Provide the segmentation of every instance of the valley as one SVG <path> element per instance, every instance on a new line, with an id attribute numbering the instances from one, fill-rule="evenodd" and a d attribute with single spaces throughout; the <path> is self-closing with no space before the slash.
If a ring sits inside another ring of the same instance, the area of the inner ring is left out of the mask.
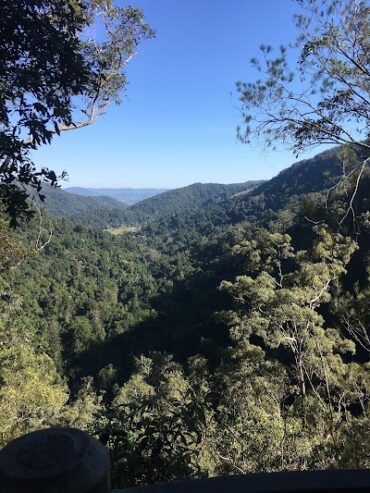
<path id="1" fill-rule="evenodd" d="M 41 491 L 70 493 L 124 491 L 147 485 L 152 492 L 193 490 L 239 491 L 368 491 L 370 483 L 370 4 L 365 0 L 302 0 L 286 1 L 138 0 L 136 7 L 119 0 L 1 0 L 0 5 L 0 173 L 0 493 Z"/>
<path id="2" fill-rule="evenodd" d="M 357 333 L 356 324 L 367 324 L 370 231 L 366 220 L 369 208 L 368 175 L 364 176 L 355 198 L 356 215 L 361 234 L 354 230 L 350 217 L 337 228 L 348 200 L 345 189 L 328 193 L 333 180 L 337 180 L 342 170 L 337 148 L 288 168 L 269 181 L 229 185 L 197 184 L 159 194 L 126 208 L 99 197 L 78 197 L 60 190 L 47 192 L 42 230 L 34 223 L 16 237 L 22 257 L 17 268 L 3 272 L 3 297 L 11 297 L 13 309 L 3 323 L 18 327 L 10 341 L 22 333 L 27 347 L 46 357 L 56 375 L 46 391 L 52 400 L 65 391 L 57 409 L 47 404 L 40 419 L 68 423 L 99 435 L 114 457 L 113 478 L 117 485 L 138 484 L 150 464 L 150 475 L 144 481 L 170 480 L 174 478 L 233 473 L 230 463 L 218 457 L 232 454 L 233 462 L 255 470 L 325 466 L 334 460 L 333 444 L 324 437 L 331 426 L 337 426 L 336 443 L 344 464 L 367 463 L 360 446 L 353 456 L 352 443 L 362 443 L 367 419 L 362 413 L 351 416 L 351 412 L 367 399 L 369 349 L 365 334 Z M 300 334 L 309 387 L 301 388 L 295 349 L 286 333 L 298 325 L 306 328 Z M 310 345 L 320 344 L 322 359 L 316 360 Z M 284 436 L 285 462 L 281 464 L 281 441 Z M 37 237 L 43 251 L 31 251 Z M 347 421 L 342 420 L 344 395 L 346 404 Z M 326 393 L 330 387 L 331 416 Z M 89 200 L 89 206 L 81 210 L 81 201 Z M 253 454 L 248 445 L 254 443 Z"/>

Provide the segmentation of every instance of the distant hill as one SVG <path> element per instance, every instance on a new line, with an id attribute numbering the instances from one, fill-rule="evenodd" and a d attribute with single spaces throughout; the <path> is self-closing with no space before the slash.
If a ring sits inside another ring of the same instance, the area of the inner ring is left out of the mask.
<path id="1" fill-rule="evenodd" d="M 295 202 L 305 195 L 310 193 L 323 191 L 331 187 L 342 173 L 342 165 L 338 157 L 338 148 L 333 148 L 319 154 L 312 158 L 300 161 L 282 171 L 275 177 L 269 180 L 251 181 L 229 185 L 209 183 L 196 183 L 189 186 L 168 191 L 140 202 L 130 207 L 129 212 L 142 220 L 173 214 L 180 214 L 184 212 L 207 206 L 208 210 L 214 206 L 218 211 L 222 208 L 229 210 L 240 209 L 242 215 L 248 214 L 251 209 L 256 210 L 262 207 L 264 209 L 279 210 L 291 203 Z"/>
<path id="2" fill-rule="evenodd" d="M 91 216 L 104 212 L 115 210 L 121 211 L 126 210 L 127 206 L 124 204 L 110 197 L 104 196 L 92 197 L 82 196 L 64 191 L 60 188 L 53 188 L 47 185 L 43 185 L 42 193 L 45 197 L 45 202 L 40 202 L 36 197 L 35 199 L 51 216 L 58 217 L 63 217 L 73 219 L 88 213 Z"/>
<path id="3" fill-rule="evenodd" d="M 278 209 L 303 196 L 310 193 L 320 192 L 329 189 L 333 184 L 337 182 L 338 178 L 343 173 L 342 164 L 337 155 L 339 148 L 336 147 L 321 153 L 309 159 L 302 160 L 283 170 L 276 176 L 269 180 L 262 183 L 248 194 L 244 195 L 240 194 L 240 199 L 246 201 L 255 201 L 257 198 L 265 200 L 265 207 L 273 209 Z"/>
<path id="4" fill-rule="evenodd" d="M 202 206 L 214 201 L 222 201 L 232 196 L 237 193 L 248 190 L 263 182 L 261 181 L 249 181 L 244 183 L 232 184 L 197 183 L 181 188 L 168 191 L 151 198 L 141 201 L 130 208 L 131 212 L 138 216 L 151 218 L 155 216 L 161 216 L 181 212 Z"/>
<path id="5" fill-rule="evenodd" d="M 135 225 L 174 215 L 180 216 L 188 211 L 193 217 L 192 222 L 197 223 L 197 209 L 207 210 L 208 215 L 218 217 L 217 222 L 236 222 L 245 218 L 256 220 L 270 211 L 277 211 L 301 200 L 304 195 L 329 189 L 342 172 L 341 163 L 337 156 L 338 148 L 334 148 L 309 159 L 303 160 L 282 171 L 275 177 L 267 181 L 252 181 L 234 184 L 197 183 L 184 187 L 163 192 L 159 189 L 97 189 L 71 188 L 66 190 L 45 188 L 46 201 L 44 206 L 48 213 L 57 217 L 67 217 L 77 222 L 102 228 Z M 128 207 L 118 200 L 109 196 L 100 196 L 104 191 L 105 195 L 110 192 L 122 198 L 126 196 L 126 202 L 139 200 L 140 193 L 155 194 Z M 77 190 L 80 194 L 73 194 L 71 190 Z"/>
<path id="6" fill-rule="evenodd" d="M 88 196 L 71 193 L 71 187 L 68 190 L 45 188 L 46 202 L 42 205 L 53 217 L 66 217 L 76 222 L 102 228 L 111 227 L 118 227 L 122 225 L 132 225 L 149 221 L 156 218 L 178 213 L 216 202 L 221 202 L 239 192 L 251 189 L 262 182 L 245 182 L 247 183 L 225 185 L 211 183 L 207 184 L 197 183 L 182 188 L 166 191 L 141 201 L 129 207 L 115 199 L 105 196 Z"/>
<path id="7" fill-rule="evenodd" d="M 113 198 L 128 205 L 132 205 L 143 200 L 167 191 L 169 189 L 145 188 L 95 188 L 73 187 L 68 187 L 64 189 L 67 192 L 83 196 L 92 197 L 104 196 Z"/>

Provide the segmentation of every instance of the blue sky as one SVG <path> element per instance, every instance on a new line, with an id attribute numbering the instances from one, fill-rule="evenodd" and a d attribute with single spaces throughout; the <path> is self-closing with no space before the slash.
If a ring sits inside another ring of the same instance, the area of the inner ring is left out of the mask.
<path id="1" fill-rule="evenodd" d="M 271 177 L 295 161 L 293 153 L 285 151 L 263 151 L 257 145 L 249 146 L 239 143 L 236 138 L 236 127 L 240 122 L 234 85 L 237 80 L 247 80 L 254 77 L 249 64 L 250 58 L 258 53 L 260 43 L 268 43 L 276 46 L 292 40 L 295 34 L 291 18 L 297 8 L 293 0 L 138 0 L 131 3 L 145 10 L 147 20 L 157 31 L 156 38 L 145 42 L 140 48 L 137 56 L 127 68 L 129 84 L 121 106 L 109 108 L 107 114 L 88 128 L 66 133 L 55 139 L 52 145 L 38 150 L 35 156 L 36 162 L 60 171 L 66 169 L 69 174 L 69 182 L 62 186 L 117 187 L 159 187 L 174 188 L 196 182 L 210 182 L 229 183 Z"/>

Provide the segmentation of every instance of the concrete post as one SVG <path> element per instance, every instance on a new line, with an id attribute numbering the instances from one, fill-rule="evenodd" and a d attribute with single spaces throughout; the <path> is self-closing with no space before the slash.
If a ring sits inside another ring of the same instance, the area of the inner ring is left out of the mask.
<path id="1" fill-rule="evenodd" d="M 54 428 L 34 432 L 16 439 L 0 451 L 0 493 L 110 493 L 109 471 L 110 467 L 108 452 L 98 441 L 80 430 L 69 428 Z"/>

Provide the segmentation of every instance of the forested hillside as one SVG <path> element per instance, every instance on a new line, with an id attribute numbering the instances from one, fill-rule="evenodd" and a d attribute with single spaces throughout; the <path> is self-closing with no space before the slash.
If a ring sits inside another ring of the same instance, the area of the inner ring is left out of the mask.
<path id="1" fill-rule="evenodd" d="M 110 197 L 124 203 L 128 205 L 132 205 L 140 201 L 164 192 L 168 190 L 164 189 L 148 188 L 141 189 L 127 188 L 95 188 L 73 187 L 66 187 L 64 190 L 70 193 L 77 194 L 77 195 L 93 197 L 106 196 Z"/>
<path id="2" fill-rule="evenodd" d="M 212 210 L 210 222 L 228 222 L 232 220 L 239 220 L 247 216 L 251 219 L 254 208 L 259 219 L 262 214 L 274 213 L 278 210 L 296 202 L 302 195 L 319 191 L 331 187 L 342 173 L 342 164 L 337 155 L 339 149 L 334 149 L 322 153 L 313 158 L 301 161 L 283 171 L 279 175 L 268 181 L 253 181 L 231 185 L 197 183 L 184 187 L 164 192 L 143 200 L 129 207 L 109 197 L 99 196 L 82 196 L 49 187 L 44 190 L 45 202 L 41 204 L 50 216 L 70 218 L 76 223 L 104 228 L 147 223 L 155 219 L 173 222 L 187 220 L 183 212 L 189 212 L 192 221 L 199 222 L 198 213 L 201 217 L 210 209 Z M 159 225 L 155 222 L 151 227 L 155 229 Z M 216 221 L 217 213 L 221 216 Z M 199 207 L 201 211 L 195 212 Z"/>
<path id="3" fill-rule="evenodd" d="M 146 217 L 150 218 L 183 212 L 201 206 L 206 206 L 210 203 L 216 201 L 221 201 L 231 197 L 235 194 L 242 191 L 246 191 L 258 185 L 261 182 L 245 182 L 247 183 L 225 185 L 209 183 L 209 184 L 196 183 L 186 187 L 169 191 L 138 203 L 131 208 L 132 212 L 138 217 Z"/>
<path id="4" fill-rule="evenodd" d="M 45 189 L 45 201 L 41 204 L 50 216 L 70 218 L 76 223 L 105 228 L 141 224 L 159 217 L 165 217 L 202 206 L 206 207 L 215 202 L 220 202 L 232 197 L 239 192 L 247 192 L 262 182 L 245 182 L 247 183 L 225 185 L 219 184 L 204 184 L 198 183 L 186 187 L 160 193 L 150 198 L 142 200 L 128 208 L 123 204 L 109 197 L 99 196 L 83 196 L 67 193 L 62 190 L 49 187 Z"/>
<path id="5" fill-rule="evenodd" d="M 115 236 L 104 230 L 100 216 L 96 226 L 79 224 L 70 220 L 44 217 L 41 230 L 37 220 L 11 234 L 3 222 L 0 243 L 4 258 L 1 284 L 1 301 L 6 307 L 2 319 L 0 429 L 2 443 L 31 429 L 51 424 L 69 424 L 93 432 L 110 450 L 113 461 L 113 483 L 120 486 L 184 478 L 257 471 L 337 467 L 369 467 L 369 317 L 370 285 L 369 175 L 365 172 L 352 202 L 352 212 L 346 214 L 356 182 L 329 191 L 342 170 L 340 148 L 292 166 L 268 182 L 227 186 L 198 184 L 151 198 L 127 210 L 140 229 Z"/>
<path id="6" fill-rule="evenodd" d="M 105 214 L 111 211 L 122 211 L 127 208 L 126 204 L 107 196 L 99 196 L 93 197 L 87 196 L 83 196 L 67 192 L 59 188 L 55 188 L 48 186 L 44 186 L 43 191 L 44 200 L 41 201 L 37 196 L 32 197 L 39 207 L 46 210 L 48 214 L 54 217 L 74 218 L 83 217 L 85 213 L 92 216 L 97 215 L 101 212 Z"/>
<path id="7" fill-rule="evenodd" d="M 275 214 L 277 210 L 294 204 L 302 195 L 319 191 L 331 187 L 342 173 L 342 164 L 337 155 L 337 149 L 324 152 L 313 158 L 299 162 L 283 171 L 276 177 L 266 182 L 254 181 L 231 185 L 197 183 L 189 186 L 164 192 L 138 202 L 130 207 L 110 197 L 98 196 L 81 196 L 50 187 L 44 189 L 45 200 L 41 205 L 50 216 L 68 218 L 77 223 L 103 228 L 149 224 L 149 228 L 153 231 L 161 227 L 161 222 L 165 223 L 164 229 L 173 230 L 177 224 L 186 231 L 195 227 L 202 219 L 204 215 L 211 215 L 205 222 L 221 224 L 238 221 L 247 217 L 251 220 L 254 214 L 259 218 Z M 190 222 L 183 228 L 183 221 Z"/>

